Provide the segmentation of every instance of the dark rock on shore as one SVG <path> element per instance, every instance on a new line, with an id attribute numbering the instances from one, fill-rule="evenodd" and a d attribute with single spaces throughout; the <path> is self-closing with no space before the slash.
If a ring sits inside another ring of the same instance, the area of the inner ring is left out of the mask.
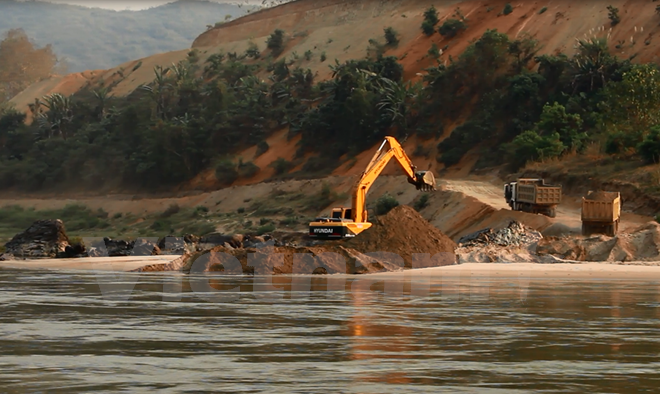
<path id="1" fill-rule="evenodd" d="M 63 222 L 59 219 L 55 220 L 40 220 L 35 222 L 25 231 L 15 236 L 5 245 L 6 249 L 6 254 L 11 255 L 17 258 L 28 258 L 32 259 L 39 258 L 55 258 L 58 254 L 66 251 L 67 246 L 71 246 L 68 239 Z"/>

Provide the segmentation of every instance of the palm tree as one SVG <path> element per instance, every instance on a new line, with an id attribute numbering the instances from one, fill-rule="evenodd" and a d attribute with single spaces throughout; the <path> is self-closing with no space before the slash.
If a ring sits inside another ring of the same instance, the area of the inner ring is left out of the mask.
<path id="1" fill-rule="evenodd" d="M 155 86 L 147 85 L 141 85 L 140 89 L 147 91 L 156 105 L 156 117 L 163 119 L 167 119 L 167 101 L 166 92 L 172 88 L 172 85 L 167 77 L 171 68 L 165 68 L 159 65 L 154 67 L 155 80 L 151 83 Z"/>
<path id="2" fill-rule="evenodd" d="M 73 119 L 73 113 L 70 98 L 58 93 L 43 96 L 40 105 L 48 109 L 46 112 L 39 112 L 37 115 L 37 120 L 41 129 L 45 131 L 47 138 L 51 138 L 56 135 L 61 135 L 63 139 L 67 138 L 67 126 Z"/>
<path id="3" fill-rule="evenodd" d="M 106 114 L 106 107 L 109 97 L 109 88 L 105 87 L 100 87 L 93 91 L 94 96 L 99 100 L 99 106 L 100 110 L 99 119 L 101 120 L 105 118 Z"/>

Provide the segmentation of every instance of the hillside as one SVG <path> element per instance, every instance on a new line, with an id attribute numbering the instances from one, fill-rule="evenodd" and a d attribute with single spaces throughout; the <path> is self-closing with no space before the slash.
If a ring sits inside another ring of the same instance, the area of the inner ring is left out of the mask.
<path id="1" fill-rule="evenodd" d="M 626 1 L 577 3 L 566 1 L 512 3 L 506 13 L 507 1 L 395 1 L 299 0 L 242 17 L 202 33 L 192 44 L 193 50 L 180 50 L 129 61 L 116 68 L 55 77 L 33 85 L 11 101 L 23 112 L 34 99 L 54 92 L 80 99 L 80 115 L 70 123 L 74 136 L 61 143 L 49 137 L 34 160 L 37 170 L 24 162 L 16 168 L 37 178 L 26 185 L 6 174 L 11 183 L 30 191 L 66 185 L 69 190 L 97 185 L 105 190 L 144 189 L 210 189 L 291 177 L 318 177 L 359 173 L 370 158 L 374 144 L 385 134 L 396 134 L 419 167 L 443 174 L 467 174 L 477 168 L 514 166 L 506 171 L 515 172 L 529 160 L 545 159 L 562 160 L 577 151 L 609 165 L 620 159 L 640 173 L 648 172 L 636 151 L 652 126 L 660 123 L 658 103 L 645 101 L 642 113 L 631 124 L 625 94 L 626 73 L 648 82 L 632 86 L 637 89 L 660 86 L 651 65 L 635 70 L 634 65 L 657 61 L 659 22 L 654 3 Z M 439 21 L 429 37 L 420 27 L 431 4 L 436 6 Z M 438 34 L 438 29 L 455 21 L 465 25 L 453 34 Z M 93 91 L 102 87 L 109 97 L 107 104 L 94 101 Z M 399 42 L 387 45 L 383 32 L 391 26 Z M 281 47 L 268 48 L 277 28 L 282 30 Z M 180 65 L 158 77 L 153 67 L 166 67 Z M 56 152 L 71 151 L 64 164 Z M 153 83 L 155 78 L 161 80 L 146 91 L 137 87 Z M 609 5 L 617 7 L 614 24 Z M 583 74 L 577 67 L 594 67 Z M 418 88 L 405 82 L 421 82 Z M 623 166 L 615 165 L 618 177 Z M 373 74 L 360 74 L 359 67 Z"/>
<path id="2" fill-rule="evenodd" d="M 249 7 L 240 7 L 234 4 L 224 4 L 199 0 L 189 1 L 180 1 L 141 11 L 117 11 L 37 1 L 22 1 L 10 0 L 0 3 L 0 32 L 3 33 L 11 29 L 21 28 L 40 46 L 51 44 L 55 53 L 66 59 L 71 72 L 111 68 L 127 61 L 173 50 L 188 48 L 195 37 L 208 26 L 224 21 L 226 16 L 238 17 L 246 13 Z"/>

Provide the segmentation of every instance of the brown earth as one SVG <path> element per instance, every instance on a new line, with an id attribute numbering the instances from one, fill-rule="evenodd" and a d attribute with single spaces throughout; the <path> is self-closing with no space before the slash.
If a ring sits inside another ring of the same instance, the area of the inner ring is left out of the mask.
<path id="1" fill-rule="evenodd" d="M 359 234 L 354 238 L 344 242 L 346 246 L 364 253 L 371 253 L 375 256 L 379 253 L 393 253 L 401 257 L 406 267 L 412 267 L 416 268 L 454 264 L 456 244 L 440 230 L 432 225 L 411 207 L 403 205 L 395 208 L 385 215 L 377 217 L 372 220 L 373 224 L 371 228 Z M 414 261 L 413 255 L 419 253 L 432 255 L 433 260 Z"/>
<path id="2" fill-rule="evenodd" d="M 365 56 L 369 39 L 383 40 L 383 29 L 391 25 L 399 34 L 400 44 L 385 54 L 396 56 L 403 65 L 406 79 L 416 80 L 432 62 L 426 54 L 433 43 L 445 49 L 440 61 L 459 56 L 471 41 L 479 37 L 488 29 L 496 29 L 516 38 L 526 33 L 538 39 L 541 46 L 540 54 L 562 51 L 571 55 L 575 39 L 587 36 L 610 36 L 609 43 L 614 52 L 625 58 L 635 55 L 637 61 L 657 61 L 660 47 L 659 30 L 654 2 L 625 0 L 576 2 L 563 0 L 512 3 L 514 10 L 510 15 L 499 15 L 508 0 L 440 0 L 398 0 L 390 1 L 366 0 L 358 2 L 349 0 L 299 0 L 248 15 L 204 32 L 191 45 L 198 51 L 200 65 L 212 54 L 220 52 L 242 52 L 254 41 L 267 56 L 266 39 L 276 28 L 284 29 L 287 35 L 287 45 L 282 55 L 290 59 L 293 53 L 301 54 L 309 50 L 314 54 L 311 60 L 299 60 L 299 65 L 315 72 L 319 81 L 331 76 L 329 65 Z M 52 93 L 72 94 L 81 89 L 100 85 L 111 86 L 111 96 L 126 96 L 140 86 L 153 80 L 153 68 L 158 65 L 166 67 L 185 58 L 190 48 L 178 50 L 131 61 L 108 70 L 99 70 L 54 77 L 34 84 L 11 100 L 22 111 L 38 97 Z M 451 40 L 438 34 L 428 37 L 421 33 L 422 14 L 432 3 L 437 8 L 440 22 L 453 17 L 457 8 L 467 18 L 468 30 Z M 240 184 L 261 182 L 273 173 L 268 164 L 279 157 L 290 158 L 297 140 L 281 142 L 278 147 L 255 161 L 262 171 L 251 180 L 242 180 Z M 355 175 L 361 172 L 372 153 L 371 149 L 358 156 L 354 165 L 338 169 L 332 175 Z M 414 136 L 404 143 L 404 148 L 411 153 L 418 144 L 431 151 L 452 130 L 454 125 L 446 125 L 447 132 L 438 139 L 418 142 Z M 207 189 L 214 186 L 213 171 L 206 171 L 185 187 Z M 437 171 L 443 168 L 431 155 L 413 158 L 419 168 Z M 621 21 L 611 31 L 606 7 L 610 4 L 620 9 Z M 465 158 L 455 175 L 464 175 L 470 171 L 475 161 Z M 399 170 L 391 166 L 384 174 L 396 174 Z M 327 61 L 322 63 L 319 56 L 326 52 Z M 249 156 L 254 153 L 246 151 L 240 155 Z"/>
<path id="3" fill-rule="evenodd" d="M 207 252 L 200 252 L 191 256 L 183 269 L 192 273 L 219 272 L 226 274 L 361 274 L 396 271 L 406 268 L 426 268 L 456 264 L 455 250 L 457 245 L 440 231 L 429 223 L 410 206 L 398 206 L 388 213 L 375 219 L 371 228 L 347 241 L 332 241 L 322 242 L 315 246 L 268 246 L 260 248 L 234 249 L 223 246 L 216 247 Z M 169 267 L 147 267 L 148 271 L 164 270 Z M 426 254 L 420 258 L 414 254 Z"/>

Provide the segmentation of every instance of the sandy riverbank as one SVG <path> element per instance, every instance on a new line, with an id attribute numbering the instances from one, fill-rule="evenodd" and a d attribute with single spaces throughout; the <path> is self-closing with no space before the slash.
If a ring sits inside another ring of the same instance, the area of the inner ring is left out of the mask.
<path id="1" fill-rule="evenodd" d="M 115 271 L 124 272 L 131 271 L 155 264 L 168 264 L 180 257 L 176 255 L 158 255 L 154 256 L 138 256 L 116 257 L 93 257 L 69 259 L 46 259 L 18 260 L 0 261 L 0 268 L 26 269 L 35 270 L 76 270 L 87 271 L 91 270 L 102 271 Z"/>

